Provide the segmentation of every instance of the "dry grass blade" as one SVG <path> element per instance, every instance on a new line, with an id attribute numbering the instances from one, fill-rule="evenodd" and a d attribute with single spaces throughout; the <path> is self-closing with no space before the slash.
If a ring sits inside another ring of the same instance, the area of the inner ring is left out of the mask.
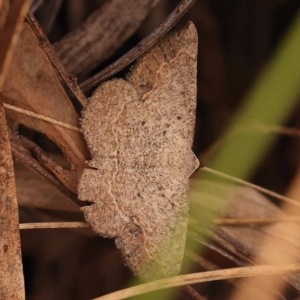
<path id="1" fill-rule="evenodd" d="M 29 229 L 61 229 L 80 228 L 89 228 L 89 225 L 85 222 L 44 222 L 42 223 L 27 223 L 19 224 L 19 228 L 20 230 Z"/>
<path id="2" fill-rule="evenodd" d="M 26 110 L 19 107 L 14 106 L 7 103 L 4 103 L 3 106 L 8 109 L 9 109 L 25 114 L 36 118 L 42 120 L 59 126 L 65 128 L 75 131 L 80 132 L 80 128 L 72 125 L 66 124 L 66 123 L 55 120 L 52 118 L 47 117 L 40 114 L 35 113 L 31 111 Z"/>
<path id="3" fill-rule="evenodd" d="M 23 272 L 21 257 L 20 240 L 18 226 L 18 212 L 13 164 L 9 138 L 7 128 L 4 108 L 0 103 L 0 141 L 1 145 L 0 156 L 0 209 L 1 213 L 0 224 L 0 260 L 1 264 L 0 271 L 0 299 L 25 299 Z M 6 1 L 1 4 L 0 19 L 5 20 L 4 26 L 1 31 L 0 42 L 0 88 L 1 88 L 20 34 L 24 17 L 30 5 L 29 0 L 10 2 Z M 8 9 L 7 15 L 4 14 L 5 8 Z"/>
<path id="4" fill-rule="evenodd" d="M 277 193 L 261 187 L 259 186 L 246 181 L 227 174 L 217 171 L 207 167 L 204 167 L 200 169 L 205 171 L 224 178 L 241 184 L 255 189 L 261 192 L 273 197 L 281 200 L 299 207 L 300 205 L 300 203 L 299 202 L 295 200 L 284 196 Z"/>
<path id="5" fill-rule="evenodd" d="M 291 216 L 287 217 L 267 218 L 253 218 L 233 219 L 234 218 L 217 219 L 213 220 L 214 224 L 218 225 L 227 226 L 239 226 L 250 225 L 269 224 L 282 222 L 299 223 L 300 221 L 300 217 L 298 216 Z"/>
<path id="6" fill-rule="evenodd" d="M 140 285 L 122 290 L 100 297 L 93 299 L 96 300 L 113 300 L 124 299 L 135 296 L 159 290 L 163 289 L 176 287 L 185 285 L 211 281 L 228 279 L 235 278 L 239 278 L 257 276 L 269 276 L 289 274 L 296 273 L 300 272 L 300 264 L 288 264 L 284 265 L 266 265 L 245 267 L 220 270 L 189 274 L 160 280 Z"/>

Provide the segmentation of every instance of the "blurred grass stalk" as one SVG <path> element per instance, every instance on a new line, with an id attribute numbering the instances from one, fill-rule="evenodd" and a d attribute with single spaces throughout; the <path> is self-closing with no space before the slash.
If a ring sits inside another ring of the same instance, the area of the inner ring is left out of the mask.
<path id="1" fill-rule="evenodd" d="M 242 179 L 248 179 L 255 171 L 257 167 L 275 142 L 276 137 L 276 133 L 268 133 L 262 128 L 271 128 L 276 125 L 283 124 L 287 120 L 297 103 L 297 99 L 300 93 L 300 13 L 299 11 L 294 20 L 279 46 L 273 55 L 272 59 L 267 63 L 263 71 L 246 97 L 241 107 L 220 139 L 220 145 L 218 150 L 207 164 L 211 168 Z M 206 200 L 200 196 L 215 192 L 210 189 L 205 191 L 205 185 L 200 185 L 204 179 L 213 180 L 216 178 L 200 170 L 193 185 L 191 193 L 192 203 L 198 204 Z M 164 291 L 155 296 L 156 300 L 161 299 L 169 299 L 174 298 L 174 290 Z M 199 244 L 195 241 L 188 241 L 187 246 L 192 251 L 199 252 Z M 192 213 L 196 213 L 201 217 L 201 212 L 197 206 L 192 205 L 191 209 Z M 151 295 L 141 295 L 138 299 L 151 299 Z M 182 267 L 184 272 L 188 271 L 190 265 L 186 264 Z M 211 214 L 208 216 L 202 215 L 206 220 L 217 216 Z M 201 232 L 205 232 L 209 225 L 204 223 Z M 224 195 L 224 203 L 221 205 L 226 205 L 226 195 Z"/>

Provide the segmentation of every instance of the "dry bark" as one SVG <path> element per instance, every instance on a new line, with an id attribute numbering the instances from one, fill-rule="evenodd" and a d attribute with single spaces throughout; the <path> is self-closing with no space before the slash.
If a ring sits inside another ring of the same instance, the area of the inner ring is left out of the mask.
<path id="1" fill-rule="evenodd" d="M 86 21 L 81 27 L 71 32 L 61 40 L 54 45 L 54 47 L 67 70 L 75 76 L 86 74 L 114 53 L 136 30 L 147 15 L 151 8 L 155 6 L 159 0 L 116 0 L 114 1 L 105 1 Z"/>
<path id="2" fill-rule="evenodd" d="M 0 142 L 1 146 L 0 153 L 0 223 L 0 299 L 25 299 L 24 292 L 23 272 L 21 258 L 21 251 L 20 246 L 18 211 L 13 164 L 8 134 L 6 126 L 5 113 L 2 104 L 0 107 Z"/>

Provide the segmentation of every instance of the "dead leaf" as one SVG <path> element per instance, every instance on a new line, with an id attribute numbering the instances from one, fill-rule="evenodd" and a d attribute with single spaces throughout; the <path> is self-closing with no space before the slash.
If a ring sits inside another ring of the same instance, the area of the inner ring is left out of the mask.
<path id="1" fill-rule="evenodd" d="M 79 126 L 79 118 L 70 100 L 67 96 L 48 57 L 39 45 L 39 41 L 36 37 L 27 23 L 24 23 L 24 27 L 22 32 L 10 67 L 6 78 L 1 96 L 6 103 L 34 112 L 77 127 Z M 88 156 L 88 151 L 84 140 L 81 133 L 69 130 L 18 112 L 7 109 L 6 113 L 10 121 L 14 124 L 22 124 L 30 128 L 43 133 L 51 139 L 59 146 L 71 165 L 70 172 L 68 170 L 54 169 L 51 170 L 60 181 L 70 190 L 74 193 L 76 193 L 78 178 L 82 171 L 85 161 Z"/>

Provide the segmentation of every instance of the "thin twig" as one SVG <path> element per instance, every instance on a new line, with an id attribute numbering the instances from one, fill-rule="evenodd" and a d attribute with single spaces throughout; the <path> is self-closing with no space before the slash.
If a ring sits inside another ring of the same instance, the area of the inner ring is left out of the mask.
<path id="1" fill-rule="evenodd" d="M 275 265 L 265 265 L 235 268 L 189 274 L 155 281 L 121 290 L 116 292 L 99 297 L 93 300 L 115 300 L 124 299 L 135 296 L 163 289 L 177 287 L 184 285 L 190 284 L 194 284 L 219 280 L 257 276 L 269 276 L 291 274 L 300 273 L 300 263 L 295 264 Z"/>
<path id="2" fill-rule="evenodd" d="M 32 14 L 28 14 L 27 19 L 28 24 L 30 25 L 32 29 L 39 41 L 40 45 L 48 56 L 50 60 L 53 64 L 65 82 L 81 104 L 83 106 L 85 106 L 87 102 L 86 98 L 79 87 L 77 83 L 77 79 L 73 76 L 67 73 L 60 61 L 54 50 L 47 37 L 40 26 L 38 22 Z"/>
<path id="3" fill-rule="evenodd" d="M 297 201 L 293 199 L 289 198 L 277 193 L 259 186 L 246 181 L 227 174 L 211 169 L 207 167 L 204 167 L 200 169 L 205 171 L 224 178 L 241 184 L 255 189 L 270 196 L 274 197 L 281 200 L 292 204 L 298 206 L 300 206 L 300 203 Z"/>
<path id="4" fill-rule="evenodd" d="M 71 125 L 65 123 L 45 116 L 31 111 L 26 110 L 16 106 L 11 105 L 7 103 L 5 103 L 3 104 L 5 108 L 13 110 L 33 117 L 50 123 L 57 125 L 64 128 L 69 129 L 73 131 L 81 132 L 80 128 L 75 126 Z"/>
<path id="5" fill-rule="evenodd" d="M 236 219 L 232 218 L 216 219 L 213 220 L 213 223 L 217 225 L 228 226 L 232 226 L 253 225 L 260 225 L 264 224 L 281 223 L 300 223 L 300 217 L 298 216 L 291 216 L 287 217 L 267 218 L 250 218 Z"/>
<path id="6" fill-rule="evenodd" d="M 139 43 L 132 49 L 112 64 L 100 72 L 84 82 L 80 86 L 83 92 L 86 92 L 91 90 L 97 86 L 102 82 L 106 80 L 127 66 L 136 59 L 148 50 L 170 30 L 188 10 L 192 6 L 196 0 L 182 0 L 180 4 L 176 7 L 164 22 L 154 31 L 147 37 Z"/>
<path id="7" fill-rule="evenodd" d="M 31 229 L 61 229 L 88 228 L 90 227 L 88 223 L 84 222 L 44 222 L 42 223 L 25 223 L 19 224 L 19 228 L 20 230 Z"/>

